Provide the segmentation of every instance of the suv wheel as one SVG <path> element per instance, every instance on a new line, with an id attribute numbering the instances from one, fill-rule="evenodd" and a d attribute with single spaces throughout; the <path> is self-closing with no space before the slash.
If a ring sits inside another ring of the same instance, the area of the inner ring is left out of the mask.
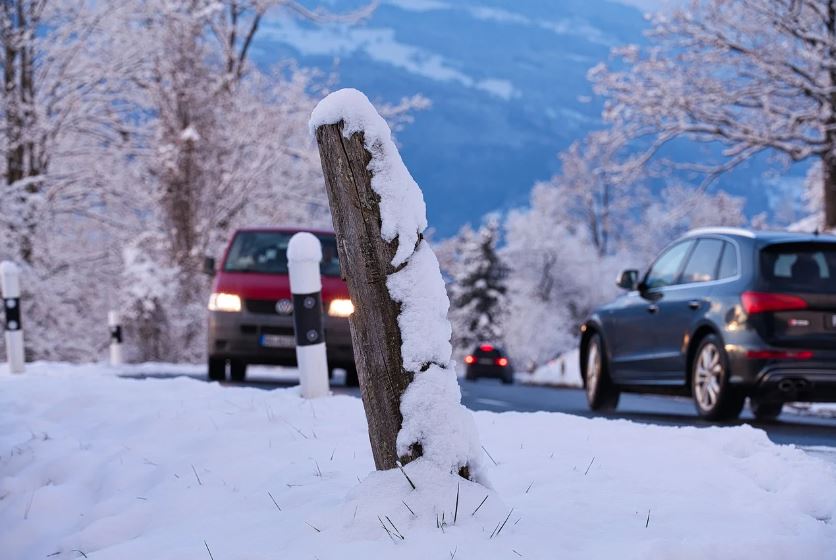
<path id="1" fill-rule="evenodd" d="M 587 343 L 586 350 L 586 363 L 584 381 L 588 403 L 591 410 L 614 410 L 618 404 L 620 393 L 611 381 L 606 364 L 603 344 L 600 335 L 596 333 L 591 336 Z"/>
<path id="2" fill-rule="evenodd" d="M 230 377 L 231 381 L 237 382 L 241 382 L 245 381 L 247 364 L 244 361 L 235 359 L 236 360 L 230 360 Z"/>
<path id="3" fill-rule="evenodd" d="M 208 360 L 208 381 L 224 381 L 226 376 L 226 360 L 223 358 L 213 358 L 211 356 Z"/>
<path id="4" fill-rule="evenodd" d="M 756 398 L 750 398 L 750 409 L 755 418 L 760 421 L 773 421 L 780 415 L 783 407 L 783 402 L 767 401 L 762 401 Z"/>
<path id="5" fill-rule="evenodd" d="M 699 415 L 708 420 L 728 420 L 736 418 L 740 415 L 746 396 L 729 384 L 729 371 L 727 355 L 719 338 L 714 335 L 708 335 L 700 343 L 691 365 L 691 375 L 692 393 Z"/>

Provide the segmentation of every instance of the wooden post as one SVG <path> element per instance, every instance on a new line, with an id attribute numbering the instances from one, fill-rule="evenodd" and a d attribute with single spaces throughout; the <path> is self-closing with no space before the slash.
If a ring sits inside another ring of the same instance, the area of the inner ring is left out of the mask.
<path id="1" fill-rule="evenodd" d="M 401 427 L 400 398 L 413 377 L 403 367 L 401 352 L 401 335 L 397 320 L 400 306 L 391 299 L 386 283 L 387 276 L 397 270 L 391 265 L 397 246 L 398 240 L 388 243 L 381 238 L 381 220 L 378 195 L 371 188 L 371 172 L 367 169 L 372 155 L 365 149 L 363 133 L 355 133 L 349 139 L 343 136 L 343 121 L 318 127 L 316 133 L 342 269 L 355 309 L 350 318 L 350 327 L 362 397 L 368 421 L 369 433 L 376 469 L 383 470 L 396 467 L 396 461 L 408 462 L 417 456 L 397 457 L 396 438 Z M 420 455 L 420 448 L 412 452 Z"/>

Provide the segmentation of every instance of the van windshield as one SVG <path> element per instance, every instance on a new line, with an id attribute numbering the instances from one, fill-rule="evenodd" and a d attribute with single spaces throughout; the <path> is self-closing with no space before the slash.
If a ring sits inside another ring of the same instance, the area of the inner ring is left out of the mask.
<path id="1" fill-rule="evenodd" d="M 287 247 L 294 232 L 253 231 L 244 231 L 237 233 L 233 241 L 224 264 L 223 270 L 229 272 L 249 272 L 271 274 L 288 274 Z M 331 235 L 317 235 L 322 245 L 323 260 L 320 267 L 322 276 L 340 277 L 340 268 L 335 237 Z"/>
<path id="2" fill-rule="evenodd" d="M 761 250 L 760 261 L 762 281 L 770 291 L 825 293 L 836 293 L 836 244 L 814 243 L 785 243 L 767 246 Z"/>

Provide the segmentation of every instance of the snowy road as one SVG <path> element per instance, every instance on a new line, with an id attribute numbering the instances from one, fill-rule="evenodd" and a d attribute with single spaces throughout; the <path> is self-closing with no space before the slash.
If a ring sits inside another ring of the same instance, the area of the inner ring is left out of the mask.
<path id="1" fill-rule="evenodd" d="M 545 387 L 519 384 L 508 386 L 492 380 L 481 380 L 477 382 L 462 382 L 463 403 L 472 410 L 534 412 L 538 411 L 559 412 L 591 418 L 596 415 L 587 409 L 584 392 L 579 389 Z M 771 441 L 781 444 L 796 444 L 836 462 L 836 419 L 820 418 L 784 412 L 777 424 L 756 423 L 746 409 L 739 424 L 747 423 L 766 431 Z M 714 425 L 697 418 L 692 402 L 687 399 L 648 395 L 623 394 L 617 412 L 607 417 L 655 425 L 708 427 Z M 249 377 L 245 385 L 266 390 L 296 385 L 297 381 L 293 376 L 280 378 L 255 372 Z M 199 379 L 206 379 L 203 372 L 150 370 L 138 375 L 144 377 L 172 377 L 186 374 Z M 335 393 L 359 396 L 359 389 L 344 388 L 337 379 L 332 388 Z M 131 377 L 139 376 L 132 372 Z"/>

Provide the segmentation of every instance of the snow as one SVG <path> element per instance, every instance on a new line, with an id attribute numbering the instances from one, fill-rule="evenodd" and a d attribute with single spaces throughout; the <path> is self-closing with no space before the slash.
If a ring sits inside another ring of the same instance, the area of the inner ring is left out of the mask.
<path id="1" fill-rule="evenodd" d="M 7 297 L 14 298 L 19 297 L 20 293 L 19 274 L 19 269 L 15 263 L 10 261 L 3 261 L 0 265 L 0 284 L 2 284 L 2 293 L 3 297 Z"/>
<path id="2" fill-rule="evenodd" d="M 800 402 L 796 403 L 789 403 L 785 406 L 784 411 L 807 416 L 815 416 L 827 418 L 836 418 L 836 403 L 811 403 Z"/>
<path id="3" fill-rule="evenodd" d="M 454 369 L 441 367 L 433 364 L 426 371 L 416 375 L 402 397 L 401 410 L 403 421 L 397 439 L 398 456 L 406 455 L 415 441 L 422 445 L 422 456 L 417 462 L 430 462 L 442 473 L 457 473 L 463 467 L 468 467 L 471 478 L 487 484 L 481 469 L 479 435 L 471 413 L 461 403 L 461 394 Z"/>
<path id="4" fill-rule="evenodd" d="M 287 259 L 293 261 L 313 261 L 319 263 L 322 259 L 322 251 L 321 244 L 317 237 L 311 233 L 307 232 L 297 232 L 291 239 L 288 245 L 287 252 Z"/>
<path id="5" fill-rule="evenodd" d="M 132 560 L 206 560 L 249 559 L 291 558 L 333 560 L 397 557 L 405 560 L 499 558 L 753 559 L 830 558 L 836 545 L 836 467 L 793 447 L 774 445 L 762 431 L 749 427 L 675 428 L 549 413 L 475 413 L 485 450 L 495 459 L 484 465 L 492 490 L 443 472 L 428 462 L 416 461 L 404 467 L 416 490 L 398 469 L 375 473 L 361 400 L 340 395 L 313 402 L 301 399 L 296 388 L 268 391 L 207 383 L 187 378 L 132 380 L 116 378 L 111 367 L 35 363 L 20 377 L 0 372 L 0 549 L 8 559 L 77 558 Z"/>
<path id="6" fill-rule="evenodd" d="M 387 278 L 387 288 L 393 300 L 402 305 L 398 320 L 402 336 L 402 354 L 405 370 L 419 373 L 424 365 L 430 363 L 445 365 L 449 363 L 452 350 L 450 342 L 451 327 L 447 317 L 449 302 L 444 282 L 441 276 L 437 259 L 426 241 L 422 240 L 405 267 Z"/>
<path id="7" fill-rule="evenodd" d="M 517 379 L 524 383 L 539 385 L 544 385 L 570 387 L 582 387 L 583 384 L 580 372 L 579 355 L 579 351 L 577 349 L 567 352 L 539 367 L 532 374 L 518 374 Z"/>
<path id="8" fill-rule="evenodd" d="M 200 135 L 197 130 L 192 124 L 183 129 L 180 135 L 180 139 L 185 142 L 196 142 L 201 139 Z"/>
<path id="9" fill-rule="evenodd" d="M 371 187 L 380 196 L 381 232 L 383 239 L 390 243 L 397 238 L 398 248 L 391 264 L 397 267 L 404 263 L 415 250 L 418 237 L 427 227 L 425 203 L 420 189 L 407 169 L 391 137 L 391 132 L 385 120 L 379 115 L 365 95 L 356 89 L 345 88 L 330 94 L 315 107 L 308 125 L 312 135 L 319 126 L 344 122 L 343 135 L 348 137 L 357 132 L 364 133 L 364 144 L 372 157 L 368 167 L 373 175 Z"/>

